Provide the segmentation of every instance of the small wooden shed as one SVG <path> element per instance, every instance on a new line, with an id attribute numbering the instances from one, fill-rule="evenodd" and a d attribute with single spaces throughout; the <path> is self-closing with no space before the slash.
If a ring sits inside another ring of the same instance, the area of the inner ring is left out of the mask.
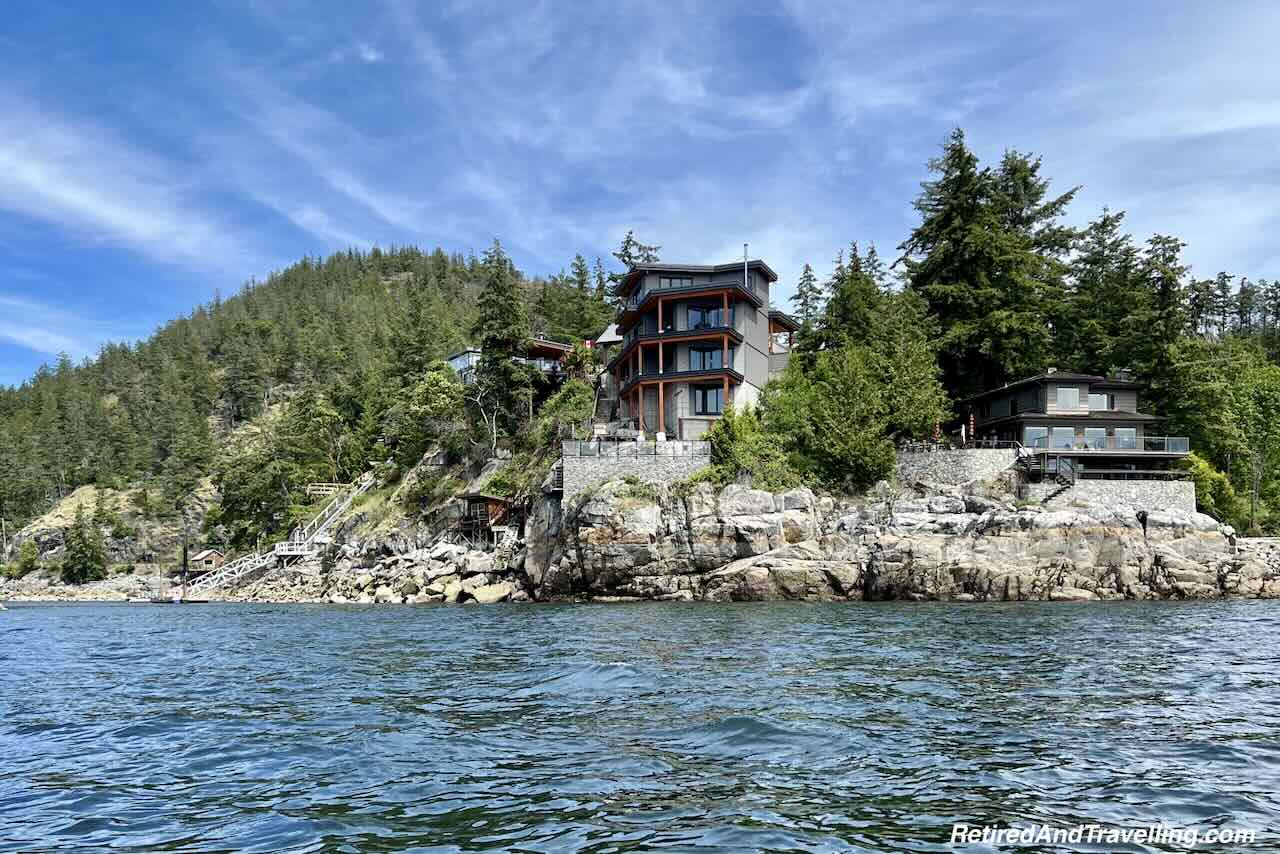
<path id="1" fill-rule="evenodd" d="M 190 568 L 194 571 L 199 572 L 203 572 L 215 569 L 221 566 L 225 561 L 225 555 L 221 552 L 215 549 L 206 549 L 199 552 L 190 558 Z"/>

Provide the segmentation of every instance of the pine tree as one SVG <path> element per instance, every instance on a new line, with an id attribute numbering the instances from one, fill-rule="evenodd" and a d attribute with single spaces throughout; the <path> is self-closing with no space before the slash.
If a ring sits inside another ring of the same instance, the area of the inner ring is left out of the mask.
<path id="1" fill-rule="evenodd" d="M 807 326 L 811 331 L 818 319 L 823 306 L 822 292 L 817 283 L 816 277 L 811 266 L 806 263 L 803 268 L 795 293 L 791 298 L 796 307 L 796 315 L 803 329 Z"/>
<path id="2" fill-rule="evenodd" d="M 924 297 L 941 326 L 942 359 L 947 388 L 959 397 L 1044 368 L 1052 345 L 1048 314 L 1054 300 L 1061 296 L 1066 270 L 1062 257 L 1071 247 L 1075 234 L 1057 222 L 1076 190 L 1050 199 L 1047 180 L 1039 177 L 1040 162 L 1010 150 L 996 172 L 979 168 L 978 158 L 968 149 L 962 132 L 956 129 L 943 149 L 943 154 L 928 165 L 938 178 L 924 182 L 915 206 L 922 220 L 900 248 L 910 287 Z"/>
<path id="3" fill-rule="evenodd" d="M 661 246 L 644 244 L 636 239 L 632 230 L 628 230 L 618 249 L 611 254 L 622 266 L 624 271 L 610 275 L 611 284 L 610 295 L 615 301 L 620 297 L 617 290 L 626 274 L 636 265 L 654 263 L 658 262 Z"/>
<path id="4" fill-rule="evenodd" d="M 865 343 L 870 336 L 874 317 L 880 308 L 881 292 L 875 281 L 869 274 L 855 242 L 850 245 L 847 263 L 838 266 L 844 272 L 839 280 L 833 279 L 831 293 L 819 325 L 819 336 L 823 345 L 829 349 L 851 343 Z"/>
<path id="5" fill-rule="evenodd" d="M 64 532 L 65 552 L 61 568 L 61 576 L 64 583 L 71 584 L 81 584 L 106 577 L 106 557 L 101 532 L 85 515 L 83 506 L 78 506 L 72 525 Z"/>
<path id="6" fill-rule="evenodd" d="M 581 254 L 576 254 L 571 264 L 571 273 L 572 281 L 579 292 L 586 292 L 590 286 L 590 272 L 588 268 L 586 260 Z"/>
<path id="7" fill-rule="evenodd" d="M 1141 293 L 1137 280 L 1139 263 L 1138 252 L 1131 239 L 1122 229 L 1124 213 L 1105 210 L 1086 228 L 1071 266 L 1067 289 L 1061 302 L 1051 310 L 1051 318 L 1055 335 L 1055 357 L 1059 364 L 1085 373 L 1104 374 L 1115 369 L 1130 367 L 1133 330 L 1130 318 L 1137 312 Z"/>
<path id="8" fill-rule="evenodd" d="M 515 360 L 523 358 L 529 336 L 528 319 L 516 287 L 514 269 L 499 243 L 496 239 L 491 248 L 485 252 L 482 267 L 482 289 L 478 305 L 478 314 L 471 333 L 481 350 L 472 397 L 474 406 L 486 430 L 491 448 L 495 446 L 500 433 L 514 434 L 520 421 L 525 417 L 532 392 L 532 380 L 528 369 Z"/>

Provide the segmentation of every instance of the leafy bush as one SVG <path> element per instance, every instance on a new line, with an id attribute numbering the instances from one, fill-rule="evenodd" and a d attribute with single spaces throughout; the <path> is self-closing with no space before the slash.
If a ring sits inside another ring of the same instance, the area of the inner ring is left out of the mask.
<path id="1" fill-rule="evenodd" d="M 20 578 L 36 570 L 39 566 L 39 549 L 37 544 L 34 540 L 28 539 L 23 542 L 19 549 L 18 561 L 9 567 L 9 573 L 11 578 Z"/>
<path id="2" fill-rule="evenodd" d="M 1247 503 L 1237 495 L 1228 477 L 1216 469 L 1206 460 L 1195 453 L 1191 453 L 1185 458 L 1177 463 L 1177 467 L 1188 472 L 1195 485 L 1198 510 L 1220 521 L 1242 527 L 1247 523 L 1248 511 Z"/>
<path id="3" fill-rule="evenodd" d="M 737 414 L 730 406 L 707 434 L 707 439 L 711 445 L 711 466 L 690 482 L 707 481 L 720 487 L 747 478 L 755 488 L 777 491 L 789 489 L 801 484 L 800 474 L 790 465 L 780 436 L 766 432 L 757 414 L 749 407 Z"/>

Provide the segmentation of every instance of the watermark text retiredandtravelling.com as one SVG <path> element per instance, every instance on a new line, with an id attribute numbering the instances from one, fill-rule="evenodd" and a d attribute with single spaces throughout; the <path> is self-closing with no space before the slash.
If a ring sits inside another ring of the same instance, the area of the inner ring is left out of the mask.
<path id="1" fill-rule="evenodd" d="M 1085 824 L 1067 827 L 1058 827 L 1047 825 L 1031 825 L 1020 827 L 999 827 L 992 825 L 972 825 L 959 823 L 953 825 L 950 840 L 952 845 L 979 844 L 1019 846 L 1087 843 L 1098 844 L 1160 844 L 1191 848 L 1199 845 L 1250 844 L 1256 841 L 1256 831 L 1245 829 L 1213 828 L 1202 831 L 1194 828 L 1179 828 L 1156 824 L 1131 828 L 1110 827 L 1097 824 Z"/>

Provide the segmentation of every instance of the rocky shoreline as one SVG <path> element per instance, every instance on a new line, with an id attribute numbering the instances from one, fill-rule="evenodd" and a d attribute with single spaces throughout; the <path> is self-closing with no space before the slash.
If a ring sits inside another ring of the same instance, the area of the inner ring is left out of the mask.
<path id="1" fill-rule="evenodd" d="M 567 504 L 562 518 L 529 525 L 529 541 L 487 554 L 448 543 L 425 545 L 411 537 L 336 545 L 330 554 L 276 570 L 213 597 L 225 601 L 399 604 L 595 601 L 939 600 L 968 601 L 1280 598 L 1280 543 L 1239 539 L 1233 530 L 1202 514 L 1177 511 L 1143 513 L 1128 506 L 1079 505 L 1055 510 L 1013 503 L 999 482 L 950 487 L 922 484 L 905 493 L 891 494 L 886 485 L 862 501 L 837 501 L 802 488 L 778 494 L 736 486 L 717 491 L 706 485 L 684 490 L 617 478 Z M 0 584 L 0 600 L 117 600 L 144 594 L 142 581 L 125 577 L 74 587 L 38 580 Z"/>

